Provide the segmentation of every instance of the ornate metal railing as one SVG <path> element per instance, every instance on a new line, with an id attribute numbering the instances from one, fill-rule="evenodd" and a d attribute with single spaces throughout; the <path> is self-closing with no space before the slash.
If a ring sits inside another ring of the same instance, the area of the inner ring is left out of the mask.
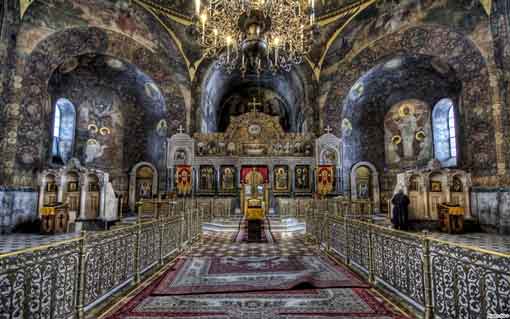
<path id="1" fill-rule="evenodd" d="M 166 260 L 177 255 L 189 243 L 201 234 L 202 214 L 197 210 L 189 210 L 176 216 L 153 220 L 109 231 L 82 233 L 81 237 L 48 245 L 0 255 L 0 319 L 41 319 L 84 318 L 86 312 L 113 293 L 127 286 L 139 283 L 142 278 L 162 266 Z"/>
<path id="2" fill-rule="evenodd" d="M 306 212 L 307 231 L 327 252 L 349 266 L 374 285 L 379 286 L 395 294 L 406 302 L 414 310 L 425 318 L 466 318 L 471 319 L 488 317 L 492 314 L 510 314 L 510 255 L 500 253 L 443 241 L 430 237 L 427 233 L 415 234 L 395 230 L 366 221 L 347 217 L 338 217 L 338 213 L 323 209 L 311 208 Z"/>

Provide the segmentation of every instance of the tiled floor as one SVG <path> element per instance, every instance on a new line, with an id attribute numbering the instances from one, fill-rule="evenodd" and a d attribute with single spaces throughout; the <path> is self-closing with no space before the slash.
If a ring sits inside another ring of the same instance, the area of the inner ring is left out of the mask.
<path id="1" fill-rule="evenodd" d="M 193 256 L 221 256 L 225 255 L 238 256 L 253 256 L 257 254 L 261 254 L 265 256 L 298 254 L 307 255 L 313 254 L 309 246 L 305 245 L 303 236 L 282 232 L 273 232 L 277 240 L 277 242 L 264 245 L 260 245 L 252 243 L 231 243 L 233 233 L 223 232 L 205 232 L 202 241 L 195 244 Z M 430 234 L 432 237 L 442 240 L 506 254 L 510 254 L 510 236 L 484 233 L 450 234 L 434 232 Z M 21 234 L 0 235 L 0 254 L 48 244 L 51 243 L 65 240 L 79 236 L 79 233 L 71 233 L 67 234 L 55 235 Z M 285 236 L 285 240 L 278 240 L 281 236 Z"/>
<path id="2" fill-rule="evenodd" d="M 23 249 L 45 245 L 56 242 L 62 241 L 76 237 L 80 236 L 79 232 L 74 233 L 69 233 L 57 235 L 50 235 L 28 234 L 18 234 L 0 235 L 0 254 L 2 254 Z"/>
<path id="3" fill-rule="evenodd" d="M 306 243 L 303 235 L 295 235 L 288 233 L 273 233 L 276 238 L 276 242 L 263 244 L 257 243 L 235 243 L 232 239 L 233 233 L 217 232 L 206 232 L 200 241 L 196 242 L 188 255 L 196 257 L 207 256 L 232 256 L 236 257 L 259 256 L 271 256 L 310 255 L 316 255 L 315 248 Z"/>
<path id="4" fill-rule="evenodd" d="M 430 236 L 439 240 L 440 240 L 481 249 L 498 252 L 505 254 L 510 254 L 510 235 L 503 235 L 488 233 L 475 233 L 455 234 L 451 234 L 435 231 L 428 234 Z M 392 228 L 392 226 L 390 222 L 384 219 L 380 220 L 377 220 L 377 224 L 387 227 Z"/>
<path id="5" fill-rule="evenodd" d="M 441 240 L 459 244 L 483 249 L 508 254 L 510 254 L 510 236 L 498 235 L 499 234 L 477 233 L 458 234 L 436 233 L 429 234 L 434 238 Z"/>

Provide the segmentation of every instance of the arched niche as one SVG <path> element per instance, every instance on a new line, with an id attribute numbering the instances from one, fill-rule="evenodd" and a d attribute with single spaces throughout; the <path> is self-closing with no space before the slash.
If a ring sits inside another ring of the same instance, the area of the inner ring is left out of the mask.
<path id="1" fill-rule="evenodd" d="M 102 186 L 100 177 L 95 174 L 87 174 L 86 185 L 87 189 L 86 198 L 85 212 L 84 216 L 86 220 L 94 220 L 100 218 L 101 204 L 101 190 Z"/>
<path id="2" fill-rule="evenodd" d="M 438 205 L 447 202 L 448 196 L 448 185 L 447 176 L 442 172 L 438 171 L 434 171 L 429 173 L 427 177 L 428 181 L 428 185 L 427 185 L 429 193 L 429 215 L 428 217 L 433 220 L 438 220 Z"/>
<path id="3" fill-rule="evenodd" d="M 426 203 L 423 199 L 423 195 L 425 190 L 424 185 L 423 176 L 416 174 L 412 174 L 409 178 L 407 182 L 407 194 L 410 200 L 409 211 L 409 220 L 418 220 L 421 216 L 425 215 L 426 207 Z"/>
<path id="4" fill-rule="evenodd" d="M 16 146 L 16 169 L 27 172 L 43 165 L 51 147 L 51 138 L 52 112 L 50 107 L 51 95 L 48 89 L 48 82 L 57 69 L 69 60 L 76 57 L 90 54 L 110 56 L 133 65 L 143 72 L 154 81 L 166 101 L 172 101 L 172 105 L 167 110 L 167 131 L 173 131 L 184 121 L 186 116 L 183 93 L 180 89 L 190 85 L 185 83 L 181 84 L 175 80 L 182 81 L 182 74 L 176 74 L 176 70 L 171 66 L 180 65 L 174 60 L 169 64 L 159 55 L 145 46 L 122 34 L 96 27 L 75 27 L 55 32 L 40 40 L 19 64 L 18 69 L 23 76 L 22 86 L 26 88 L 23 95 L 17 95 L 16 103 L 20 105 L 21 114 L 19 124 L 17 128 L 18 140 Z M 154 119 L 154 123 L 148 124 L 156 137 L 157 125 L 160 119 Z M 74 40 L 71 45 L 70 38 Z"/>
<path id="5" fill-rule="evenodd" d="M 148 162 L 140 162 L 135 165 L 130 172 L 129 199 L 129 205 L 131 210 L 134 211 L 136 202 L 142 199 L 147 199 L 152 197 L 157 194 L 158 190 L 158 172 L 155 166 Z"/>
<path id="6" fill-rule="evenodd" d="M 68 204 L 69 212 L 74 215 L 74 216 L 69 219 L 75 219 L 79 216 L 80 210 L 81 181 L 80 175 L 78 171 L 73 170 L 69 170 L 64 173 L 63 178 L 64 178 L 63 185 L 63 202 Z"/>
<path id="7" fill-rule="evenodd" d="M 284 113 L 288 120 L 289 132 L 306 132 L 313 131 L 318 120 L 318 113 L 314 111 L 315 104 L 310 103 L 318 91 L 315 83 L 309 83 L 312 75 L 299 65 L 291 70 L 293 71 L 274 74 L 269 72 L 263 73 L 259 76 L 248 74 L 244 78 L 238 73 L 228 74 L 213 62 L 207 65 L 203 63 L 198 73 L 197 80 L 193 91 L 197 92 L 196 97 L 195 121 L 191 126 L 197 131 L 204 133 L 218 132 L 220 128 L 220 119 L 223 113 L 230 111 L 222 109 L 229 97 L 242 90 L 266 90 L 272 92 L 281 103 L 279 113 Z M 269 105 L 270 101 L 265 101 Z"/>
<path id="8" fill-rule="evenodd" d="M 330 84 L 325 103 L 324 121 L 341 134 L 345 144 L 344 151 L 344 175 L 348 174 L 351 165 L 362 159 L 370 159 L 359 152 L 358 146 L 362 139 L 356 131 L 360 122 L 359 117 L 366 112 L 355 101 L 367 100 L 366 97 L 373 95 L 364 84 L 365 75 L 378 66 L 384 65 L 389 69 L 399 67 L 400 61 L 396 58 L 396 51 L 399 56 L 408 55 L 423 55 L 432 57 L 432 68 L 444 79 L 452 83 L 458 89 L 452 94 L 444 94 L 433 87 L 441 82 L 433 81 L 424 87 L 432 90 L 431 96 L 441 93 L 435 101 L 424 100 L 430 105 L 435 105 L 439 99 L 448 96 L 458 105 L 462 104 L 459 110 L 459 129 L 463 136 L 476 136 L 481 143 L 463 143 L 460 167 L 465 167 L 484 175 L 493 175 L 497 166 L 495 145 L 491 139 L 494 135 L 493 114 L 491 107 L 491 96 L 489 71 L 487 63 L 479 49 L 466 35 L 444 26 L 422 24 L 403 29 L 380 38 L 357 51 L 352 57 L 334 65 L 333 74 L 329 73 L 322 79 Z M 368 143 L 383 145 L 383 142 L 368 139 Z M 374 153 L 375 158 L 384 159 L 384 153 Z M 378 81 L 382 84 L 387 81 L 379 77 Z M 412 92 L 404 88 L 400 92 Z M 379 162 L 373 161 L 379 167 Z M 483 137 L 479 132 L 484 131 Z M 417 78 L 412 76 L 411 81 Z M 384 136 L 381 132 L 376 134 Z"/>
<path id="9" fill-rule="evenodd" d="M 292 110 L 285 98 L 279 95 L 278 92 L 268 88 L 260 88 L 251 86 L 249 87 L 233 88 L 223 99 L 220 103 L 218 115 L 218 131 L 225 132 L 229 126 L 231 118 L 235 116 L 239 116 L 255 109 L 259 112 L 278 117 L 281 125 L 284 131 L 288 132 L 295 129 L 296 123 L 292 123 Z"/>
<path id="10" fill-rule="evenodd" d="M 43 199 L 42 203 L 40 203 L 40 207 L 50 205 L 57 202 L 58 195 L 59 189 L 59 184 L 55 175 L 53 174 L 48 174 L 44 176 L 43 176 L 41 185 L 42 187 L 41 191 L 44 192 Z"/>
<path id="11" fill-rule="evenodd" d="M 397 168 L 404 169 L 417 167 L 424 167 L 432 157 L 431 111 L 429 107 L 446 95 L 454 96 L 459 93 L 460 83 L 453 72 L 447 65 L 443 65 L 442 73 L 438 71 L 439 61 L 433 57 L 429 56 L 413 54 L 388 58 L 384 59 L 358 79 L 351 89 L 344 101 L 343 110 L 342 131 L 344 174 L 348 174 L 349 167 L 358 161 L 365 160 L 371 162 L 380 170 L 387 168 Z"/>
<path id="12" fill-rule="evenodd" d="M 363 161 L 354 165 L 351 169 L 350 179 L 351 187 L 351 198 L 354 200 L 363 199 L 367 199 L 372 201 L 375 214 L 380 213 L 380 198 L 379 175 L 375 166 L 369 162 Z"/>

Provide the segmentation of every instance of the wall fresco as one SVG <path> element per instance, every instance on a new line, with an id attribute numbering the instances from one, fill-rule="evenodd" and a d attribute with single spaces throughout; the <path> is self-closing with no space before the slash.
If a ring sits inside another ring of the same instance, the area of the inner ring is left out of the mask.
<path id="1" fill-rule="evenodd" d="M 33 173 L 45 165 L 50 144 L 47 137 L 50 128 L 48 122 L 51 106 L 47 89 L 47 84 L 54 71 L 75 56 L 92 53 L 105 53 L 135 65 L 149 77 L 155 81 L 169 107 L 167 131 L 175 131 L 179 125 L 185 121 L 185 109 L 189 108 L 189 97 L 186 101 L 182 96 L 190 96 L 187 69 L 186 65 L 175 44 L 164 28 L 157 23 L 151 15 L 138 6 L 130 5 L 131 1 L 81 1 L 57 1 L 37 2 L 29 8 L 20 27 L 20 32 L 12 36 L 16 44 L 16 50 L 11 50 L 12 62 L 9 66 L 12 70 L 7 78 L 12 84 L 12 93 L 2 94 L 2 98 L 6 100 L 6 115 L 7 125 L 3 125 L 5 133 L 0 133 L 10 137 L 2 140 L 4 160 L 0 165 L 0 172 L 5 174 L 5 183 L 12 183 L 16 180 L 34 180 Z M 13 8 L 13 17 L 19 17 L 19 13 Z M 7 43 L 1 41 L 2 46 Z"/>

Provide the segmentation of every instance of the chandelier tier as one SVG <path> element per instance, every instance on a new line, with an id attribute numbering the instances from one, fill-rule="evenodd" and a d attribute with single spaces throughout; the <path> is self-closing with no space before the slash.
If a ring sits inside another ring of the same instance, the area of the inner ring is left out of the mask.
<path id="1" fill-rule="evenodd" d="M 203 49 L 206 56 L 217 60 L 219 66 L 223 67 L 228 73 L 238 70 L 244 75 L 248 71 L 254 71 L 258 74 L 266 70 L 276 73 L 281 70 L 290 71 L 293 65 L 302 63 L 305 56 L 311 51 L 315 27 L 315 0 L 211 0 L 202 9 L 200 0 L 195 0 L 195 13 L 194 24 L 198 40 Z"/>

